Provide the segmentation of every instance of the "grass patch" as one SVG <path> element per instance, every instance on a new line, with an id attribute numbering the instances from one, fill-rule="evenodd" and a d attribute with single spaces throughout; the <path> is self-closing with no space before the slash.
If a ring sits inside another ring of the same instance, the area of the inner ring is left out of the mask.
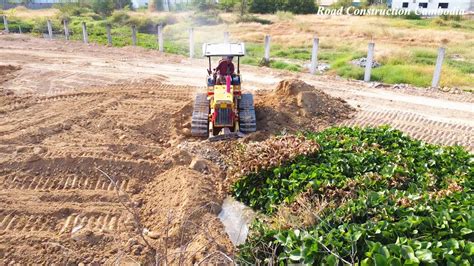
<path id="1" fill-rule="evenodd" d="M 270 65 L 271 68 L 282 69 L 292 71 L 299 72 L 303 69 L 299 65 L 285 62 L 281 61 L 277 61 L 271 60 Z"/>

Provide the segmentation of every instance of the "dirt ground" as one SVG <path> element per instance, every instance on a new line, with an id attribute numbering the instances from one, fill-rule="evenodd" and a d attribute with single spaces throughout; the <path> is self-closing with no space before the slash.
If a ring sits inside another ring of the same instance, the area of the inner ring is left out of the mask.
<path id="1" fill-rule="evenodd" d="M 192 60 L 138 48 L 114 48 L 80 44 L 75 42 L 51 41 L 16 35 L 0 36 L 0 67 L 3 81 L 0 85 L 0 258 L 1 264 L 70 263 L 146 263 L 167 261 L 175 264 L 229 262 L 223 254 L 232 256 L 233 247 L 217 217 L 225 192 L 223 181 L 221 147 L 188 137 L 193 96 L 203 84 L 206 62 L 198 59 Z M 474 99 L 470 93 L 452 94 L 436 91 L 407 88 L 375 87 L 359 82 L 301 75 L 262 68 L 243 66 L 245 90 L 256 92 L 257 116 L 267 121 L 257 125 L 259 131 L 274 133 L 310 122 L 314 116 L 323 117 L 321 124 L 369 125 L 390 124 L 414 136 L 430 142 L 445 144 L 461 144 L 473 151 Z M 298 78 L 317 89 L 279 95 L 297 107 L 284 110 L 276 106 L 273 112 L 291 115 L 288 121 L 263 116 L 278 96 L 277 83 L 285 78 Z M 335 113 L 330 110 L 336 105 L 338 109 Z M 322 100 L 318 105 L 310 104 Z"/>

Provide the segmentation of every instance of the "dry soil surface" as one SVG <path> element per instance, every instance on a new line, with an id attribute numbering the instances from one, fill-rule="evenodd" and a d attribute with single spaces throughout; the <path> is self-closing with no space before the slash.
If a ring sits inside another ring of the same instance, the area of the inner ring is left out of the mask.
<path id="1" fill-rule="evenodd" d="M 19 35 L 2 35 L 0 39 L 0 70 L 2 74 L 0 86 L 0 263 L 124 263 L 165 261 L 175 262 L 226 261 L 224 254 L 232 255 L 233 248 L 216 216 L 226 191 L 223 187 L 222 159 L 214 144 L 188 137 L 192 100 L 204 80 L 206 61 L 197 59 L 193 60 L 139 48 L 115 48 L 71 42 L 43 40 Z M 334 124 L 363 125 L 389 124 L 426 141 L 444 144 L 460 144 L 474 151 L 473 137 L 474 119 L 472 94 L 450 94 L 431 90 L 377 88 L 358 82 L 244 66 L 244 90 L 256 91 L 257 116 L 267 120 L 257 126 L 260 131 L 268 130 L 273 133 L 314 122 L 324 127 Z M 286 78 L 298 78 L 315 87 L 300 91 L 287 93 L 275 89 L 279 81 Z M 282 103 L 281 107 L 296 104 L 288 109 L 273 108 L 271 114 L 284 114 L 291 117 L 287 122 L 264 116 L 272 103 Z M 198 156 L 211 160 L 195 162 L 192 170 L 189 166 Z M 327 108 L 337 105 L 336 113 Z"/>

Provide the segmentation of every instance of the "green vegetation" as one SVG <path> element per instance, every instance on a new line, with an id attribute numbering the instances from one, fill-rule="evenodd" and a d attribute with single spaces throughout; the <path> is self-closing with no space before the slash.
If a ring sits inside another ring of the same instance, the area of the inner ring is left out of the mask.
<path id="1" fill-rule="evenodd" d="M 281 264 L 294 263 L 336 265 L 340 263 L 356 262 L 362 265 L 472 265 L 474 261 L 474 179 L 473 156 L 460 147 L 444 147 L 424 143 L 406 136 L 401 132 L 387 127 L 362 129 L 341 127 L 328 129 L 319 133 L 307 133 L 308 137 L 316 140 L 321 146 L 319 153 L 308 156 L 301 156 L 281 166 L 244 176 L 233 185 L 233 193 L 235 197 L 253 208 L 269 215 L 265 222 L 254 224 L 249 240 L 239 249 L 241 262 L 253 263 L 274 260 Z M 281 226 L 281 210 L 287 206 L 296 217 L 306 212 L 314 216 L 311 223 L 301 224 L 289 223 Z"/>
<path id="2" fill-rule="evenodd" d="M 274 13 L 278 11 L 286 11 L 291 12 L 297 14 L 309 14 L 317 12 L 317 7 L 314 0 L 251 0 L 249 4 L 249 11 L 252 13 Z"/>
<path id="3" fill-rule="evenodd" d="M 115 10 L 111 15 L 104 19 L 103 15 L 96 14 L 90 7 L 73 4 L 58 6 L 60 12 L 52 19 L 54 34 L 63 35 L 62 19 L 68 19 L 72 34 L 71 38 L 75 40 L 82 40 L 82 30 L 80 22 L 87 22 L 90 41 L 106 45 L 105 24 L 112 25 L 113 45 L 118 47 L 131 45 L 131 26 L 135 25 L 138 30 L 138 46 L 154 49 L 158 48 L 156 42 L 156 26 L 160 24 L 164 25 L 165 52 L 187 55 L 187 29 L 195 26 L 196 37 L 195 54 L 200 55 L 200 46 L 207 38 L 198 38 L 201 33 L 208 34 L 212 29 L 206 28 L 212 25 L 220 25 L 224 22 L 219 15 L 219 11 L 214 10 L 203 12 L 196 12 L 184 20 L 178 21 L 177 15 L 172 14 L 157 16 L 140 15 L 139 12 L 131 12 L 126 8 L 122 10 Z M 436 48 L 419 48 L 413 47 L 403 51 L 398 51 L 393 54 L 386 54 L 376 59 L 382 66 L 372 70 L 372 80 L 392 84 L 403 83 L 423 87 L 430 86 L 437 54 Z M 320 45 L 319 56 L 319 62 L 330 64 L 329 74 L 359 80 L 363 79 L 364 69 L 351 63 L 352 60 L 366 56 L 365 47 L 361 48 L 360 43 L 337 43 L 330 45 L 324 43 Z M 474 82 L 474 64 L 471 59 L 474 54 L 468 49 L 473 43 L 469 40 L 462 44 L 448 45 L 447 56 L 445 60 L 441 82 L 441 86 L 458 87 L 469 90 Z M 311 45 L 289 46 L 273 41 L 271 51 L 271 61 L 269 66 L 273 68 L 305 72 L 311 57 Z M 474 21 L 451 16 L 447 16 L 434 19 L 411 20 L 396 18 L 385 20 L 389 26 L 411 28 L 432 28 L 449 30 L 458 25 L 458 29 L 474 29 Z M 20 25 L 23 33 L 31 32 L 40 35 L 47 33 L 46 18 L 20 19 L 15 16 L 9 15 L 10 31 L 18 33 Z M 275 18 L 271 20 L 252 14 L 237 17 L 237 23 L 243 23 L 254 22 L 267 25 L 281 21 L 290 22 L 295 16 L 291 12 L 283 11 L 277 11 Z M 242 64 L 260 65 L 264 52 L 262 43 L 256 43 L 246 42 L 247 56 L 242 60 Z M 223 5 L 233 2 L 218 2 Z M 123 0 L 123 5 L 127 5 L 127 1 Z M 0 22 L 0 30 L 4 27 Z M 114 2 L 116 8 L 118 2 Z M 202 26 L 203 31 L 199 32 Z"/>

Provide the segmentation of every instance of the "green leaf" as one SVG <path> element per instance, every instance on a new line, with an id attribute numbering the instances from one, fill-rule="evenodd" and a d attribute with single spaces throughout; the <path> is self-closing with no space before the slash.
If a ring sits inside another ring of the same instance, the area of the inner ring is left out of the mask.
<path id="1" fill-rule="evenodd" d="M 395 257 L 391 257 L 390 259 L 389 257 L 389 265 L 392 266 L 401 266 L 402 264 L 400 259 Z"/>
<path id="2" fill-rule="evenodd" d="M 388 261 L 386 257 L 380 254 L 376 253 L 375 255 L 374 253 L 375 266 L 388 266 Z"/>
<path id="3" fill-rule="evenodd" d="M 300 248 L 296 249 L 290 252 L 289 257 L 290 260 L 297 262 L 301 260 L 302 258 L 302 253 L 300 249 L 298 249 Z"/>
<path id="4" fill-rule="evenodd" d="M 329 255 L 325 257 L 326 265 L 331 266 L 337 266 L 338 264 L 338 258 L 332 254 Z"/>
<path id="5" fill-rule="evenodd" d="M 446 242 L 446 246 L 451 249 L 459 249 L 459 242 L 455 239 L 452 238 L 450 239 Z"/>
<path id="6" fill-rule="evenodd" d="M 474 231 L 468 228 L 462 228 L 460 231 L 461 235 L 465 235 L 470 234 Z"/>
<path id="7" fill-rule="evenodd" d="M 351 237 L 351 239 L 353 242 L 357 242 L 363 234 L 363 232 L 361 231 L 356 231 L 358 232 L 354 232 Z"/>
<path id="8" fill-rule="evenodd" d="M 424 249 L 420 250 L 417 250 L 415 253 L 416 257 L 420 259 L 421 261 L 426 262 L 432 262 L 434 261 L 432 256 L 432 252 L 428 250 Z"/>
<path id="9" fill-rule="evenodd" d="M 402 245 L 401 249 L 401 253 L 404 259 L 405 258 L 407 260 L 414 260 L 418 261 L 418 260 L 415 255 L 414 251 L 411 247 L 406 245 Z"/>

